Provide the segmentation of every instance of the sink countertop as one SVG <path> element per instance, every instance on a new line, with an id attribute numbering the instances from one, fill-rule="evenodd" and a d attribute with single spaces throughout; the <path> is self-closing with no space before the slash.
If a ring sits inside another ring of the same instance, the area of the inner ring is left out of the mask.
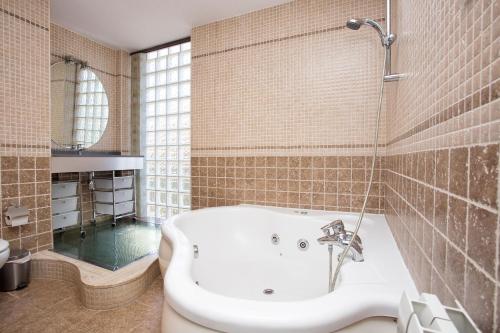
<path id="1" fill-rule="evenodd" d="M 80 172 L 102 171 L 142 169 L 144 164 L 144 156 L 116 155 L 89 155 L 85 154 L 83 155 L 53 155 L 51 158 L 51 173 Z"/>
<path id="2" fill-rule="evenodd" d="M 61 149 L 52 149 L 51 154 L 54 157 L 109 157 L 113 157 L 120 156 L 124 157 L 128 156 L 137 157 L 141 157 L 138 155 L 124 155 L 118 151 L 101 151 L 83 150 L 79 151 L 75 150 Z"/>

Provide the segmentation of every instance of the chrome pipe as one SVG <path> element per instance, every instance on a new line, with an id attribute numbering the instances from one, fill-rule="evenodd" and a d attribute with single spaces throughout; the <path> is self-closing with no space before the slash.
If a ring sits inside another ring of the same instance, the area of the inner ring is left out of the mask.
<path id="1" fill-rule="evenodd" d="M 329 272 L 328 287 L 328 291 L 329 293 L 333 291 L 332 276 L 333 278 L 333 246 L 332 244 L 328 244 L 329 260 Z"/>
<path id="2" fill-rule="evenodd" d="M 389 36 L 392 32 L 391 27 L 391 0 L 386 0 L 386 32 Z"/>
<path id="3" fill-rule="evenodd" d="M 386 32 L 387 36 L 392 34 L 391 25 L 391 0 L 386 0 Z M 387 75 L 391 74 L 391 48 L 389 47 L 388 46 L 386 54 L 385 71 L 385 75 Z"/>
<path id="4" fill-rule="evenodd" d="M 387 53 L 385 65 L 385 76 L 386 76 L 390 75 L 391 71 L 391 48 L 387 48 Z"/>
<path id="5" fill-rule="evenodd" d="M 393 82 L 398 81 L 407 77 L 405 74 L 399 73 L 392 73 L 392 57 L 391 55 L 392 51 L 391 47 L 387 47 L 386 54 L 385 69 L 384 82 Z M 392 11 L 392 0 L 386 0 L 386 33 L 388 36 L 395 35 L 392 31 L 392 23 L 391 25 L 392 17 L 391 13 Z"/>

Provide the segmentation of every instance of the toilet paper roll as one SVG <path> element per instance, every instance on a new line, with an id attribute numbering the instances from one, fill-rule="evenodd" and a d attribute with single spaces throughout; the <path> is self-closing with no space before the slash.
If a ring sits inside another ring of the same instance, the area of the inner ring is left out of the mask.
<path id="1" fill-rule="evenodd" d="M 28 216 L 17 216 L 19 217 L 15 217 L 12 219 L 8 217 L 7 218 L 7 224 L 13 226 L 13 227 L 23 225 L 28 224 Z"/>
<path id="2" fill-rule="evenodd" d="M 6 224 L 10 226 L 18 226 L 27 224 L 29 215 L 28 209 L 24 207 L 20 207 L 10 206 L 7 210 L 5 214 L 6 220 Z"/>

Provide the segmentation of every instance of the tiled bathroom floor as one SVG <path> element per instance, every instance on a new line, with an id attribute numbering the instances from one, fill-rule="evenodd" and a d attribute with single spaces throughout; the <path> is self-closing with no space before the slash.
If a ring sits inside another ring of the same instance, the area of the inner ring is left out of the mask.
<path id="1" fill-rule="evenodd" d="M 71 333 L 76 332 L 131 332 L 135 333 L 144 332 L 160 332 L 160 323 L 163 298 L 161 277 L 158 277 L 142 297 L 132 303 L 123 307 L 111 310 L 91 310 L 82 306 L 78 298 L 77 291 L 73 284 L 56 280 L 34 279 L 28 287 L 18 291 L 6 293 L 0 293 L 0 332 L 6 333 L 11 332 L 52 332 L 56 333 L 63 332 Z"/>

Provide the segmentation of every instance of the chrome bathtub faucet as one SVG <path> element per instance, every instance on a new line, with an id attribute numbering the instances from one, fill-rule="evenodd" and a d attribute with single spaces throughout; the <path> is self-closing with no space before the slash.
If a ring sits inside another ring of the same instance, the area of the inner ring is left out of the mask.
<path id="1" fill-rule="evenodd" d="M 353 233 L 349 231 L 346 231 L 342 220 L 336 220 L 320 228 L 325 235 L 317 239 L 320 245 L 326 244 L 329 245 L 333 245 L 345 249 L 348 245 L 352 238 Z M 363 254 L 363 248 L 361 238 L 358 236 L 356 236 L 349 251 L 351 255 L 353 261 L 358 262 L 364 261 Z"/>

